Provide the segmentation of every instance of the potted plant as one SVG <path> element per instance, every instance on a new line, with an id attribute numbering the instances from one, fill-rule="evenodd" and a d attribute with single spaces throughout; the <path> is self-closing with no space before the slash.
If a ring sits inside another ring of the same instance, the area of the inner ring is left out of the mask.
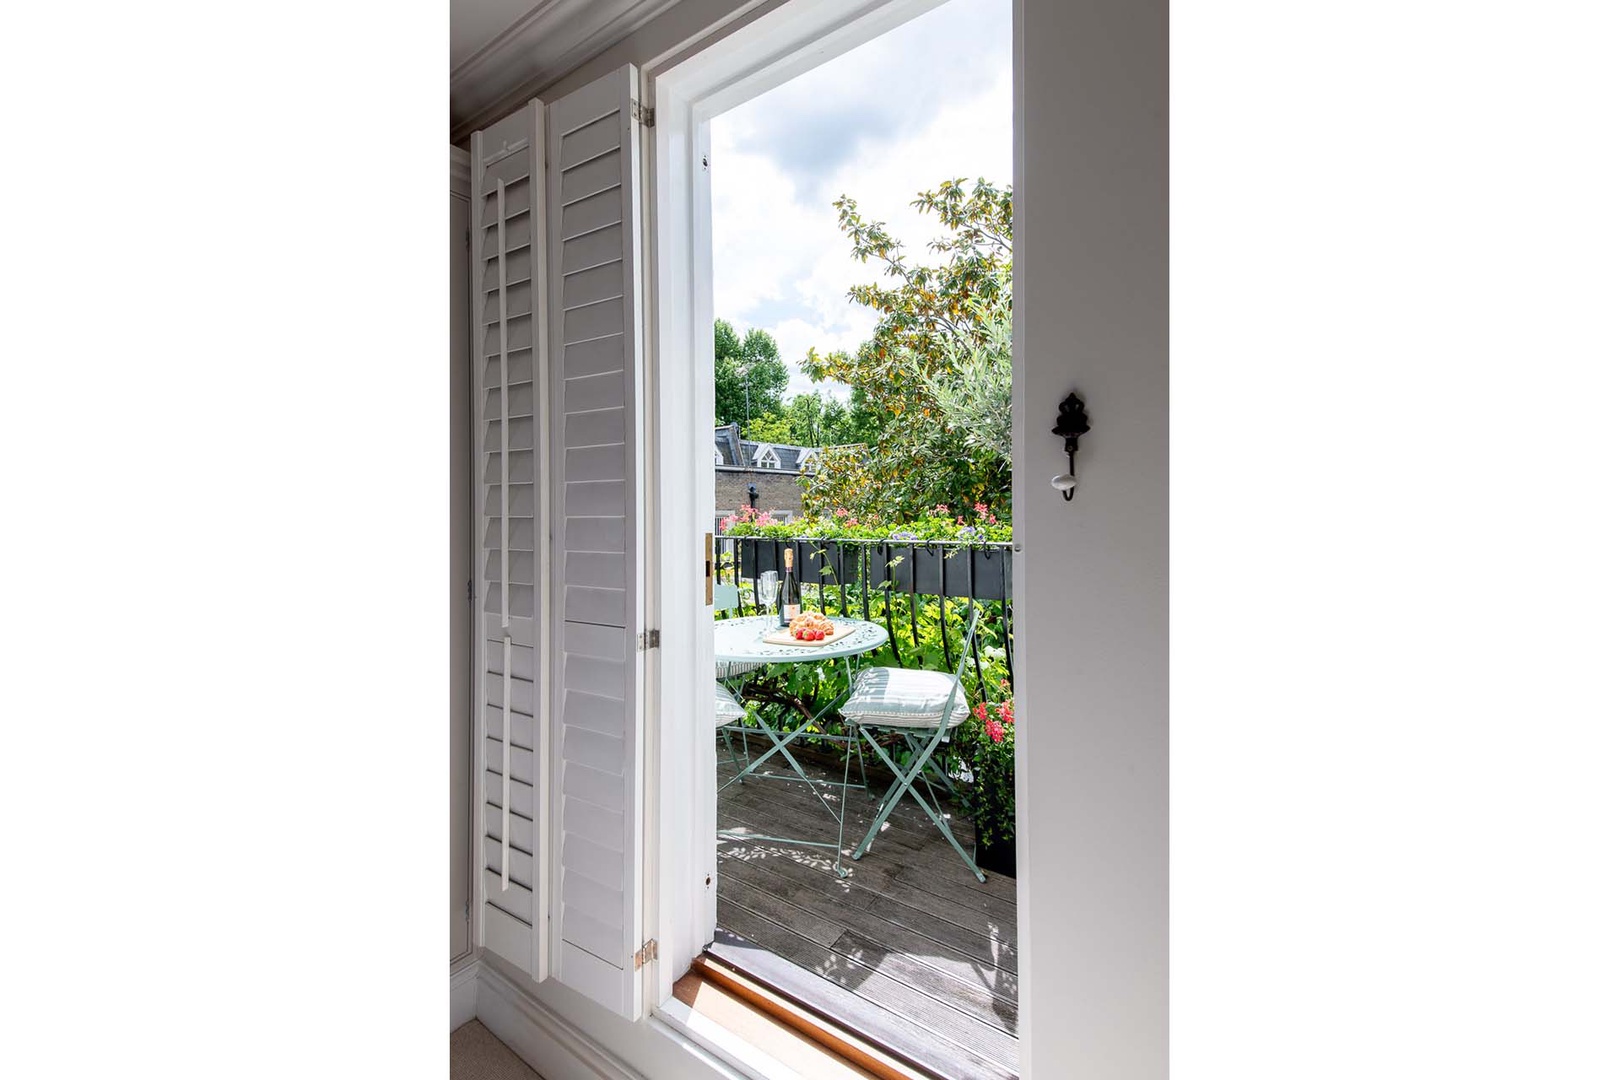
<path id="1" fill-rule="evenodd" d="M 962 750 L 972 774 L 969 802 L 975 828 L 977 863 L 982 870 L 1016 876 L 1015 838 L 1016 834 L 1014 740 L 1014 714 L 1012 700 L 992 704 L 980 703 L 974 708 L 970 720 L 963 724 L 960 734 L 966 736 Z"/>

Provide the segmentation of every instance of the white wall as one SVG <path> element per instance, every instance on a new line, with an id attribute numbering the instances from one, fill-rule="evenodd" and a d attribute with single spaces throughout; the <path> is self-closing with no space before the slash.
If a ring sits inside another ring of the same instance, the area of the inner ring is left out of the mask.
<path id="1" fill-rule="evenodd" d="M 1168 1075 L 1168 366 L 1167 11 L 1163 0 L 1023 0 L 1021 25 L 1015 25 L 1015 102 L 1024 122 L 1015 169 L 1016 210 L 1015 409 L 1024 433 L 1015 451 L 1014 527 L 1025 548 L 1015 564 L 1015 618 L 1018 624 L 1019 818 L 1021 1016 L 1025 1077 L 1117 1080 Z M 1082 440 L 1076 498 L 1065 504 L 1048 480 L 1066 469 L 1059 438 L 1050 434 L 1060 400 L 1073 389 L 1085 399 L 1094 430 Z"/>

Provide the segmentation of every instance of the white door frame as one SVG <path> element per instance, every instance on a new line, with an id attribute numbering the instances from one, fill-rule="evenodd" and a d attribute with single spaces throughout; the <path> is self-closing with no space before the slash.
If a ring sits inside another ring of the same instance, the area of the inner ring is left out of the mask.
<path id="1" fill-rule="evenodd" d="M 648 1003 L 668 1003 L 675 980 L 712 939 L 716 920 L 716 762 L 712 721 L 713 615 L 702 594 L 703 537 L 713 526 L 712 422 L 713 326 L 710 194 L 707 171 L 708 120 L 939 5 L 945 0 L 793 0 L 646 67 L 641 101 L 655 104 L 655 125 L 648 130 L 645 220 L 649 262 L 647 317 L 649 412 L 649 536 L 656 537 L 648 567 L 649 626 L 661 629 L 661 645 L 647 673 L 649 802 L 646 912 L 659 940 L 660 961 L 645 990 Z"/>

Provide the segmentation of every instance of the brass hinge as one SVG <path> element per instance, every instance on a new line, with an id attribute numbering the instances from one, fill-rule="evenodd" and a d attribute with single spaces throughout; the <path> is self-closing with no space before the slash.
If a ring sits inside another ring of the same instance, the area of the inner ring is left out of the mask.
<path id="1" fill-rule="evenodd" d="M 657 939 L 648 939 L 633 955 L 634 970 L 639 970 L 646 964 L 657 959 Z"/>
<path id="2" fill-rule="evenodd" d="M 652 106 L 644 106 L 638 102 L 632 102 L 632 116 L 635 121 L 647 127 L 654 127 L 655 111 Z"/>
<path id="3" fill-rule="evenodd" d="M 639 651 L 646 651 L 650 649 L 660 648 L 660 631 L 655 629 L 643 632 L 638 635 L 637 647 Z"/>

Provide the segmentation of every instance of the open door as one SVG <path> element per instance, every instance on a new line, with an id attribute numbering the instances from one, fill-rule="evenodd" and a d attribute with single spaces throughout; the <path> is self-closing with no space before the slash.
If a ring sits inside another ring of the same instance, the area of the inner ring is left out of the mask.
<path id="1" fill-rule="evenodd" d="M 555 978 L 627 1019 L 641 1015 L 643 804 L 643 513 L 638 114 L 636 71 L 628 65 L 548 105 L 547 132 L 551 372 L 550 443 L 554 523 L 552 690 L 554 864 L 551 942 Z"/>
<path id="2" fill-rule="evenodd" d="M 543 654 L 540 577 L 546 554 L 544 485 L 545 446 L 537 437 L 537 417 L 544 416 L 547 329 L 544 260 L 543 105 L 536 101 L 473 137 L 472 267 L 475 314 L 475 480 L 478 496 L 479 576 L 478 721 L 485 736 L 480 742 L 481 807 L 480 944 L 540 980 L 547 974 L 548 851 L 544 791 L 539 765 L 547 760 L 547 732 L 538 718 L 537 658 Z"/>

